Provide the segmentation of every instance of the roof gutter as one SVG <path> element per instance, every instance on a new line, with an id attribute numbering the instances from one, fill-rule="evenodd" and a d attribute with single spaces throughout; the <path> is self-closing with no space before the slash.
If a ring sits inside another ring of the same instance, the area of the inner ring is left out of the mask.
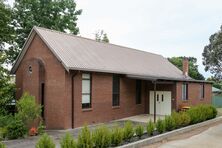
<path id="1" fill-rule="evenodd" d="M 133 79 L 139 79 L 144 80 L 155 81 L 159 80 L 162 81 L 160 80 L 173 81 L 187 82 L 202 83 L 214 83 L 211 81 L 199 80 L 189 79 L 183 78 L 185 79 L 180 78 L 182 79 L 177 78 L 161 77 L 150 76 L 134 75 L 127 74 L 126 77 Z"/>

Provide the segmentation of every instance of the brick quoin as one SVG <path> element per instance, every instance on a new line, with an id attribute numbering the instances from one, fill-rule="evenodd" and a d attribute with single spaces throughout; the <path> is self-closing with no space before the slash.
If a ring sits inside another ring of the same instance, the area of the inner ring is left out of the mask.
<path id="1" fill-rule="evenodd" d="M 141 104 L 136 104 L 136 80 L 127 78 L 123 75 L 121 75 L 120 82 L 120 107 L 112 107 L 112 78 L 113 74 L 107 73 L 91 72 L 92 78 L 92 89 L 91 93 L 92 107 L 89 109 L 82 109 L 81 98 L 82 100 L 82 75 L 83 71 L 73 71 L 67 72 L 60 61 L 55 56 L 37 34 L 36 34 L 29 47 L 16 72 L 16 87 L 17 89 L 16 96 L 18 100 L 24 92 L 28 92 L 35 97 L 37 102 L 41 104 L 41 84 L 45 83 L 45 91 L 44 112 L 46 128 L 49 129 L 67 129 L 72 128 L 72 123 L 75 128 L 82 126 L 85 124 L 92 124 L 106 122 L 113 120 L 140 114 L 149 114 L 149 91 L 153 90 L 153 83 L 149 81 L 142 81 L 142 98 Z M 188 91 L 189 93 L 187 101 L 182 101 L 182 91 L 181 89 L 183 82 L 175 82 L 168 84 L 157 84 L 157 90 L 166 91 L 172 91 L 172 110 L 178 110 L 181 105 L 188 105 L 207 104 L 211 103 L 211 84 L 208 83 L 204 83 L 205 87 L 205 98 L 200 99 L 200 83 L 188 82 Z M 28 72 L 31 65 L 32 73 Z M 73 104 L 72 103 L 72 94 L 74 99 Z M 72 110 L 74 118 L 72 122 Z M 72 88 L 72 83 L 74 84 Z"/>

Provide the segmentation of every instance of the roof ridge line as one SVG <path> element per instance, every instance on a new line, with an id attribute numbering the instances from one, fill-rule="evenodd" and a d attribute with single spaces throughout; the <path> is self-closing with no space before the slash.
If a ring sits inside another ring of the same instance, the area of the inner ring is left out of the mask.
<path id="1" fill-rule="evenodd" d="M 111 43 L 99 42 L 95 40 L 85 37 L 79 36 L 73 34 L 67 33 L 52 29 L 45 28 L 43 27 L 35 26 L 32 28 L 37 28 L 49 31 L 54 32 L 61 34 L 68 35 L 73 37 L 77 37 L 78 38 L 87 40 L 92 41 L 97 43 L 101 43 L 102 44 L 112 46 L 110 45 L 115 46 L 117 46 L 123 48 L 128 48 L 126 49 L 131 50 L 139 52 L 147 53 L 152 54 L 158 56 L 160 56 L 165 57 L 163 56 L 162 55 L 150 52 L 141 50 L 134 48 L 124 46 Z"/>

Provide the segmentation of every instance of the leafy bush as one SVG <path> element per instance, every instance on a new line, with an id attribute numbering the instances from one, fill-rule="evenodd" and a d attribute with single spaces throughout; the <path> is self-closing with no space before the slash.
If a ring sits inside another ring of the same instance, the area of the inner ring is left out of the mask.
<path id="1" fill-rule="evenodd" d="M 84 126 L 81 131 L 81 132 L 78 136 L 78 141 L 77 146 L 80 148 L 92 148 L 93 146 L 92 138 L 91 133 L 87 126 Z"/>
<path id="2" fill-rule="evenodd" d="M 187 112 L 190 117 L 190 123 L 193 124 L 197 123 L 210 119 L 215 118 L 217 114 L 216 108 L 210 105 L 200 105 L 192 107 L 191 107 Z"/>
<path id="3" fill-rule="evenodd" d="M 147 130 L 146 128 L 147 131 L 148 136 L 149 135 L 153 135 L 154 129 L 155 127 L 154 123 L 150 120 L 147 125 Z"/>
<path id="4" fill-rule="evenodd" d="M 94 132 L 93 130 L 92 136 L 93 142 L 95 147 L 98 148 L 106 148 L 110 146 L 111 142 L 111 134 L 108 128 L 104 126 L 103 126 L 96 128 Z"/>
<path id="5" fill-rule="evenodd" d="M 0 148 L 6 148 L 5 143 L 4 145 L 1 141 L 0 143 Z"/>
<path id="6" fill-rule="evenodd" d="M 156 126 L 157 130 L 159 133 L 163 133 L 165 130 L 165 125 L 164 120 L 158 119 L 156 123 Z"/>
<path id="7" fill-rule="evenodd" d="M 118 127 L 117 127 L 113 129 L 112 128 L 111 137 L 111 143 L 113 146 L 117 146 L 121 144 L 123 140 L 123 129 L 122 129 Z"/>
<path id="8" fill-rule="evenodd" d="M 38 126 L 38 129 L 37 130 L 39 135 L 41 135 L 45 133 L 44 129 L 45 131 L 45 126 L 41 120 Z"/>
<path id="9" fill-rule="evenodd" d="M 136 136 L 139 136 L 137 137 L 141 138 L 144 132 L 144 127 L 141 125 L 137 125 L 135 129 Z"/>
<path id="10" fill-rule="evenodd" d="M 16 119 L 16 117 L 7 127 L 7 137 L 10 139 L 15 139 L 19 138 L 24 137 L 25 134 L 27 134 L 27 129 L 24 124 L 20 119 Z"/>
<path id="11" fill-rule="evenodd" d="M 33 121 L 34 120 L 38 117 L 40 116 L 41 111 L 41 107 L 40 105 L 36 103 L 35 98 L 35 97 L 28 94 L 29 93 L 24 93 L 20 100 L 18 101 L 16 105 L 18 112 L 16 115 L 16 117 L 23 121 L 24 124 L 28 127 Z"/>
<path id="12" fill-rule="evenodd" d="M 62 138 L 60 142 L 61 148 L 77 148 L 77 144 L 73 137 L 72 137 L 70 133 L 66 133 L 66 135 Z"/>
<path id="13" fill-rule="evenodd" d="M 171 116 L 174 120 L 175 122 L 175 128 L 178 128 L 183 127 L 189 125 L 190 121 L 190 117 L 189 117 L 188 113 L 184 112 L 178 112 L 180 113 L 174 112 L 173 112 Z"/>
<path id="14" fill-rule="evenodd" d="M 0 128 L 0 141 L 6 138 L 7 134 L 7 127 L 4 127 Z"/>
<path id="15" fill-rule="evenodd" d="M 36 146 L 34 147 L 39 148 L 55 148 L 55 145 L 53 140 L 52 140 L 46 133 L 42 135 L 36 144 Z"/>
<path id="16" fill-rule="evenodd" d="M 128 121 L 124 124 L 123 133 L 123 139 L 129 141 L 131 141 L 129 140 L 133 137 L 134 133 L 132 122 Z"/>
<path id="17" fill-rule="evenodd" d="M 166 116 L 164 121 L 165 125 L 165 130 L 167 131 L 171 131 L 171 130 L 175 129 L 176 126 L 174 118 L 171 116 Z"/>
<path id="18" fill-rule="evenodd" d="M 190 115 L 189 117 L 188 113 L 184 112 L 181 112 L 179 113 L 181 122 L 181 127 L 182 127 L 186 126 L 190 124 Z"/>
<path id="19" fill-rule="evenodd" d="M 0 127 L 5 127 L 10 124 L 10 121 L 11 123 L 14 119 L 15 118 L 11 115 L 3 115 L 5 116 L 1 115 L 0 116 Z"/>

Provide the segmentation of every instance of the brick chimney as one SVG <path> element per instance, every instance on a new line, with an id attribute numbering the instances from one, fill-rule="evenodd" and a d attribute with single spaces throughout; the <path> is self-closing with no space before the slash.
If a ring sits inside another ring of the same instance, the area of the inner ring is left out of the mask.
<path id="1" fill-rule="evenodd" d="M 184 57 L 183 62 L 183 75 L 186 77 L 188 77 L 189 67 L 189 62 L 188 58 Z"/>

